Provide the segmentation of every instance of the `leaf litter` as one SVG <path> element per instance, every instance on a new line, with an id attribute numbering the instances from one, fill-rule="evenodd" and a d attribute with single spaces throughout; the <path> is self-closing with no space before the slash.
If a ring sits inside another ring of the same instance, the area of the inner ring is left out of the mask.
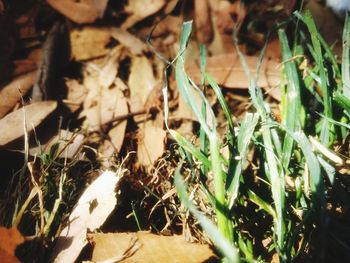
<path id="1" fill-rule="evenodd" d="M 0 97 L 0 149 L 7 152 L 13 149 L 11 143 L 21 140 L 20 150 L 26 162 L 40 163 L 37 182 L 44 192 L 50 189 L 45 181 L 57 186 L 67 171 L 73 168 L 75 174 L 84 178 L 82 185 L 74 185 L 74 179 L 66 179 L 71 191 L 55 191 L 45 197 L 49 199 L 45 212 L 52 211 L 52 198 L 72 196 L 64 214 L 57 213 L 51 236 L 39 237 L 48 249 L 45 256 L 57 262 L 72 262 L 79 257 L 96 262 L 111 259 L 129 262 L 153 261 L 182 262 L 202 262 L 216 256 L 208 245 L 208 239 L 197 226 L 198 224 L 183 208 L 174 194 L 173 175 L 180 154 L 169 139 L 164 125 L 162 87 L 165 81 L 163 73 L 166 65 L 165 60 L 173 60 L 179 47 L 181 25 L 184 20 L 194 19 L 196 28 L 196 40 L 191 45 L 186 68 L 193 81 L 201 86 L 201 74 L 198 61 L 200 44 L 205 43 L 209 51 L 206 70 L 218 83 L 232 106 L 233 116 L 243 107 L 245 111 L 249 105 L 247 88 L 249 84 L 235 50 L 232 35 L 235 29 L 241 38 L 240 48 L 246 52 L 249 69 L 255 74 L 259 58 L 257 52 L 265 39 L 260 32 L 249 27 L 245 22 L 251 18 L 255 5 L 243 4 L 239 1 L 218 1 L 214 0 L 194 1 L 192 5 L 175 0 L 171 1 L 155 0 L 142 1 L 132 0 L 121 2 L 84 0 L 80 1 L 63 1 L 49 0 L 45 3 L 35 2 L 32 6 L 21 9 L 15 4 L 7 6 L 13 13 L 18 35 L 6 35 L 7 39 L 15 39 L 20 45 L 7 47 L 18 53 L 11 60 L 15 67 L 9 80 L 1 82 Z M 64 97 L 54 101 L 32 102 L 30 91 L 36 80 L 36 66 L 43 51 L 37 45 L 43 43 L 43 33 L 50 30 L 45 19 L 55 22 L 55 16 L 45 18 L 40 15 L 46 12 L 50 14 L 60 14 L 69 31 L 71 55 L 69 64 L 62 74 L 62 86 Z M 272 39 L 267 48 L 267 55 L 261 66 L 258 83 L 272 102 L 278 103 L 281 99 L 278 87 L 281 83 L 279 70 L 282 55 L 277 52 L 276 39 Z M 169 76 L 171 127 L 177 131 L 186 130 L 189 138 L 198 127 L 191 111 L 179 97 L 174 76 Z M 25 236 L 37 234 L 34 223 L 40 217 L 49 218 L 29 210 L 18 226 Z M 22 176 L 16 181 L 24 191 L 16 190 L 18 204 L 21 207 L 34 186 L 28 186 Z M 204 212 L 212 216 L 207 199 L 196 184 L 190 185 L 192 192 L 199 192 L 202 198 L 194 199 Z M 210 103 L 218 117 L 217 97 L 208 91 Z M 84 246 L 90 242 L 92 251 L 92 259 L 81 253 Z M 14 207 L 8 207 L 6 217 L 11 219 L 16 213 Z M 30 177 L 26 168 L 15 167 L 20 174 Z M 160 234 L 168 233 L 173 236 L 162 236 L 134 230 L 147 230 Z M 112 229 L 112 233 L 90 233 L 103 228 Z M 0 13 L 8 12 L 4 5 L 0 0 Z M 2 225 L 12 226 L 3 214 Z M 22 242 L 13 236 L 14 246 Z M 218 122 L 225 127 L 226 123 L 222 117 Z M 8 256 L 15 256 L 12 246 Z M 110 217 L 121 223 L 116 226 Z M 34 13 L 36 24 L 30 20 Z M 5 192 L 0 197 L 7 200 Z M 112 172 L 121 170 L 123 175 Z"/>

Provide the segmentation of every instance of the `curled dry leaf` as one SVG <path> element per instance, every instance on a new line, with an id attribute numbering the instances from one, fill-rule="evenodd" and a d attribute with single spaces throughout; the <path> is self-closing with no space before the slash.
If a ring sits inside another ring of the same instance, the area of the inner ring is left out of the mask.
<path id="1" fill-rule="evenodd" d="M 162 0 L 146 0 L 142 1 L 136 0 L 128 0 L 128 4 L 125 9 L 130 15 L 123 24 L 122 27 L 123 29 L 127 29 L 146 18 L 156 13 L 161 9 L 164 7 L 166 1 Z"/>
<path id="2" fill-rule="evenodd" d="M 97 19 L 103 17 L 105 10 L 107 6 L 108 0 L 82 0 L 78 1 L 72 0 L 46 0 L 52 7 L 65 16 L 75 22 L 79 24 L 85 23 L 89 23 L 93 22 Z"/>
<path id="3" fill-rule="evenodd" d="M 240 62 L 238 55 L 235 53 L 233 54 L 228 54 L 218 55 L 207 58 L 207 63 L 206 72 L 215 79 L 218 84 L 228 88 L 241 88 L 246 89 L 249 85 L 249 81 Z M 257 86 L 264 88 L 271 96 L 277 100 L 280 100 L 281 96 L 278 87 L 280 83 L 279 65 L 276 61 L 264 59 L 261 64 Z M 197 63 L 189 63 L 187 66 L 187 71 L 190 76 L 196 83 L 200 83 L 201 79 L 201 75 L 199 67 Z M 256 66 L 259 62 L 259 58 L 256 56 L 245 56 L 249 69 L 253 76 L 255 77 L 257 73 L 256 70 Z"/>
<path id="4" fill-rule="evenodd" d="M 76 206 L 70 215 L 68 224 L 62 231 L 56 242 L 51 258 L 56 263 L 74 262 L 87 242 L 87 230 L 93 231 L 100 227 L 115 208 L 117 201 L 115 190 L 122 175 L 122 170 L 119 174 L 109 171 L 105 171 L 88 187 L 80 198 Z"/>
<path id="5" fill-rule="evenodd" d="M 80 61 L 81 60 L 86 60 L 102 56 L 107 54 L 109 50 L 107 46 L 111 39 L 111 29 L 107 27 L 101 28 L 100 26 L 99 28 L 90 26 L 87 26 L 80 29 L 74 29 L 70 32 L 71 48 L 72 57 L 76 60 Z"/>
<path id="6" fill-rule="evenodd" d="M 1 118 L 14 108 L 15 105 L 20 101 L 21 97 L 25 95 L 30 89 L 32 87 L 36 77 L 36 71 L 32 71 L 30 72 L 22 75 L 16 78 L 11 82 L 5 86 L 0 89 L 0 118 Z"/>
<path id="7" fill-rule="evenodd" d="M 92 258 L 92 262 L 102 262 L 106 261 L 111 262 L 117 262 L 117 259 L 125 263 L 138 262 L 181 262 L 196 263 L 205 262 L 210 259 L 216 257 L 208 245 L 191 243 L 187 242 L 183 236 L 160 236 L 144 231 L 133 233 L 127 233 L 89 234 L 89 241 L 94 244 L 94 248 Z M 132 251 L 132 253 L 127 252 Z"/>
<path id="8" fill-rule="evenodd" d="M 152 122 L 147 122 L 144 124 L 142 124 L 138 133 L 138 148 L 137 155 L 139 164 L 144 166 L 148 166 L 153 165 L 156 160 L 161 157 L 164 152 L 164 143 L 166 135 L 166 132 L 161 128 L 154 126 Z"/>
<path id="9" fill-rule="evenodd" d="M 7 115 L 0 120 L 0 126 L 2 130 L 0 134 L 0 146 L 3 146 L 25 135 L 24 124 L 26 121 L 26 128 L 27 132 L 30 132 L 36 127 L 48 116 L 57 108 L 57 101 L 45 101 L 43 102 L 37 102 L 30 105 L 25 106 Z"/>

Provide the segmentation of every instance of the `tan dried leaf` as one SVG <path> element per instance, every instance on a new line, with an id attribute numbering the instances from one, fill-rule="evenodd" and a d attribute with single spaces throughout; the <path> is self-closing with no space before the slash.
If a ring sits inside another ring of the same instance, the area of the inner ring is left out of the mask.
<path id="1" fill-rule="evenodd" d="M 100 262 L 105 261 L 112 262 L 121 261 L 126 263 L 145 262 L 165 262 L 169 263 L 181 262 L 196 263 L 205 262 L 211 258 L 215 258 L 215 255 L 208 245 L 199 244 L 186 242 L 185 238 L 182 236 L 160 236 L 143 231 L 133 233 L 127 233 L 89 234 L 89 241 L 94 244 L 94 248 L 92 258 L 92 262 Z"/>
<path id="2" fill-rule="evenodd" d="M 93 231 L 100 227 L 105 221 L 109 215 L 114 209 L 117 202 L 116 194 L 115 190 L 122 175 L 109 171 L 105 171 L 88 187 L 80 198 L 76 206 L 70 215 L 68 224 L 62 231 L 56 242 L 51 258 L 56 263 L 74 262 L 87 242 L 87 230 Z"/>
<path id="3" fill-rule="evenodd" d="M 102 87 L 107 88 L 111 86 L 111 85 L 114 81 L 117 75 L 119 66 L 119 61 L 123 53 L 124 47 L 120 45 L 113 49 L 108 57 L 106 62 L 104 66 L 102 68 L 99 75 L 99 82 Z"/>
<path id="4" fill-rule="evenodd" d="M 89 26 L 87 26 L 80 29 L 73 29 L 70 33 L 71 45 L 71 49 L 72 57 L 76 60 L 86 60 L 102 56 L 107 54 L 109 50 L 107 46 L 111 39 L 111 29 L 107 27 L 100 28 Z"/>
<path id="5" fill-rule="evenodd" d="M 131 34 L 127 31 L 119 28 L 113 28 L 112 30 L 111 28 L 111 33 L 112 37 L 120 42 L 120 44 L 129 49 L 132 54 L 135 55 L 141 55 L 143 51 L 147 50 L 147 45 L 144 43 L 138 38 Z"/>
<path id="6" fill-rule="evenodd" d="M 197 38 L 200 43 L 204 43 L 207 44 L 211 42 L 213 38 L 213 29 L 212 25 L 210 7 L 208 1 L 209 0 L 196 0 L 194 1 L 195 9 L 195 20 L 194 18 L 196 28 L 196 32 Z"/>
<path id="7" fill-rule="evenodd" d="M 0 126 L 2 131 L 0 134 L 0 146 L 3 146 L 25 135 L 24 124 L 24 120 L 26 120 L 26 131 L 30 132 L 41 123 L 48 116 L 57 108 L 57 101 L 44 101 L 42 102 L 38 102 L 28 105 L 13 112 L 7 115 L 0 120 Z M 25 114 L 25 119 L 23 118 Z"/>
<path id="8" fill-rule="evenodd" d="M 74 133 L 67 130 L 60 130 L 58 134 L 54 135 L 46 144 L 40 146 L 34 147 L 29 149 L 29 153 L 34 156 L 35 155 L 39 155 L 43 153 L 43 152 L 48 154 L 50 151 L 53 145 L 59 143 L 59 147 L 58 148 L 57 153 L 59 153 L 58 157 L 61 158 L 66 158 L 70 159 L 74 158 L 79 151 L 82 147 L 84 142 L 84 136 L 81 134 Z"/>
<path id="9" fill-rule="evenodd" d="M 154 126 L 152 122 L 147 122 L 144 124 L 142 124 L 138 133 L 138 148 L 137 155 L 139 164 L 146 167 L 154 164 L 155 161 L 163 155 L 164 151 L 164 143 L 166 136 L 166 132 L 161 128 Z"/>
<path id="10" fill-rule="evenodd" d="M 16 78 L 11 82 L 5 86 L 0 89 L 0 118 L 1 118 L 14 108 L 15 105 L 20 101 L 21 97 L 22 96 L 23 96 L 30 90 L 34 83 L 36 76 L 36 71 L 32 71 L 30 72 L 22 75 Z"/>
<path id="11" fill-rule="evenodd" d="M 121 90 L 117 87 L 113 87 L 108 89 L 100 87 L 96 88 L 101 90 L 96 97 L 95 95 L 95 99 L 90 101 L 91 105 L 84 105 L 84 110 L 82 115 L 86 116 L 86 121 L 89 126 L 90 130 L 98 130 L 100 126 L 105 124 L 109 122 L 114 118 L 118 116 L 123 115 L 127 112 L 127 100 Z"/>
<path id="12" fill-rule="evenodd" d="M 126 11 L 131 14 L 126 20 L 120 28 L 127 29 L 131 27 L 135 24 L 152 15 L 156 13 L 161 9 L 163 8 L 166 2 L 167 1 L 161 0 L 146 0 L 142 1 L 136 0 L 128 0 L 128 4 L 125 8 Z"/>
<path id="13" fill-rule="evenodd" d="M 80 83 L 75 79 L 67 79 L 66 78 L 65 83 L 67 87 L 67 99 L 63 101 L 67 107 L 72 111 L 70 112 L 76 112 L 80 107 L 87 95 L 88 91 L 85 86 Z"/>
<path id="14" fill-rule="evenodd" d="M 79 24 L 86 23 L 90 23 L 94 22 L 98 18 L 102 18 L 104 14 L 105 10 L 107 6 L 108 0 L 82 0 L 78 1 L 72 0 L 47 0 L 48 4 L 49 4 L 55 9 L 62 14 L 73 21 Z"/>
<path id="15" fill-rule="evenodd" d="M 144 56 L 134 56 L 132 59 L 132 65 L 131 63 L 130 73 L 128 81 L 128 85 L 130 90 L 130 106 L 132 113 L 143 109 L 151 91 L 154 89 L 157 84 L 153 71 L 152 63 Z"/>
<path id="16" fill-rule="evenodd" d="M 249 81 L 240 62 L 238 55 L 236 53 L 232 54 L 228 54 L 218 55 L 207 58 L 207 65 L 206 72 L 215 79 L 218 84 L 228 88 L 246 89 L 249 85 Z M 273 60 L 268 60 L 264 59 L 261 64 L 258 82 L 258 86 L 263 88 L 273 97 L 278 100 L 280 100 L 280 92 L 278 88 L 280 81 L 279 63 Z M 189 75 L 196 83 L 200 83 L 201 79 L 201 75 L 199 67 L 197 63 L 189 63 L 186 68 Z M 249 69 L 254 77 L 256 74 L 256 66 L 260 59 L 256 56 L 245 56 Z"/>

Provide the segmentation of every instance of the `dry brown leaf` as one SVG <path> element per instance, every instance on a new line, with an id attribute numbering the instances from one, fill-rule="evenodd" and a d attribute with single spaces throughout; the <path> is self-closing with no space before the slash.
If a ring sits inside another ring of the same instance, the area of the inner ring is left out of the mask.
<path id="1" fill-rule="evenodd" d="M 46 0 L 52 7 L 65 16 L 75 22 L 79 24 L 86 23 L 92 23 L 97 19 L 103 17 L 105 10 L 107 6 L 108 0 L 82 0 L 78 1 L 72 0 Z"/>
<path id="2" fill-rule="evenodd" d="M 120 45 L 119 45 L 112 50 L 105 64 L 102 68 L 99 75 L 99 82 L 101 86 L 107 88 L 111 86 L 115 79 L 117 75 L 119 66 L 119 61 L 123 53 L 124 47 Z"/>
<path id="3" fill-rule="evenodd" d="M 196 0 L 194 1 L 195 9 L 195 20 L 194 18 L 196 28 L 196 32 L 197 38 L 199 42 L 207 44 L 211 42 L 213 38 L 213 30 L 209 5 L 208 0 Z"/>
<path id="4" fill-rule="evenodd" d="M 32 71 L 28 73 L 27 73 L 16 78 L 11 82 L 5 86 L 0 89 L 0 118 L 1 118 L 14 108 L 15 105 L 20 101 L 21 97 L 25 95 L 30 89 L 32 87 L 36 77 L 36 71 Z"/>
<path id="5" fill-rule="evenodd" d="M 62 231 L 56 242 L 51 258 L 54 262 L 59 263 L 74 262 L 87 242 L 86 236 L 88 230 L 93 231 L 100 227 L 105 221 L 109 215 L 114 209 L 117 202 L 115 189 L 122 175 L 121 172 L 119 174 L 109 171 L 105 171 L 88 187 L 80 198 L 76 206 L 70 215 L 68 225 Z"/>
<path id="6" fill-rule="evenodd" d="M 88 91 L 85 86 L 80 83 L 75 79 L 66 79 L 65 82 L 67 89 L 67 99 L 63 101 L 69 109 L 73 112 L 77 111 L 80 107 L 87 95 Z"/>
<path id="7" fill-rule="evenodd" d="M 2 131 L 0 134 L 0 146 L 3 146 L 23 136 L 25 132 L 24 129 L 24 116 L 25 114 L 26 125 L 26 129 L 29 133 L 37 126 L 49 115 L 57 108 L 57 101 L 44 101 L 42 102 L 38 102 L 28 105 L 13 112 L 7 115 L 0 120 L 0 126 Z"/>
<path id="8" fill-rule="evenodd" d="M 111 29 L 107 27 L 101 28 L 100 26 L 99 28 L 90 26 L 87 26 L 80 29 L 73 29 L 70 33 L 71 45 L 71 49 L 72 57 L 76 60 L 86 60 L 102 56 L 107 54 L 109 50 L 107 46 L 111 39 Z"/>
<path id="9" fill-rule="evenodd" d="M 97 262 L 106 261 L 115 262 L 119 260 L 126 263 L 147 262 L 181 262 L 196 263 L 205 262 L 211 258 L 216 257 L 208 245 L 198 244 L 186 242 L 185 238 L 182 236 L 161 236 L 149 233 L 150 232 L 140 231 L 142 232 L 130 233 L 89 234 L 89 241 L 94 244 L 94 248 L 92 258 L 92 262 Z"/>
<path id="10" fill-rule="evenodd" d="M 124 95 L 121 90 L 117 87 L 108 88 L 108 89 L 101 87 L 95 87 L 100 90 L 99 94 L 89 101 L 90 105 L 87 105 L 87 100 L 84 104 L 84 110 L 81 114 L 86 117 L 86 122 L 91 130 L 96 131 L 103 125 L 109 122 L 114 118 L 121 115 L 124 115 L 127 110 L 127 101 Z"/>
<path id="11" fill-rule="evenodd" d="M 104 157 L 108 158 L 112 156 L 114 152 L 115 153 L 119 153 L 120 150 L 124 141 L 125 132 L 127 123 L 126 119 L 119 121 L 113 126 L 108 133 L 110 140 L 105 140 L 104 145 L 103 143 L 103 148 L 101 151 Z M 118 78 L 115 82 L 116 86 L 117 86 L 119 95 L 122 99 L 119 100 L 117 115 L 116 117 L 121 116 L 128 114 L 128 108 L 127 101 L 122 92 L 122 90 L 126 88 L 125 84 Z M 108 161 L 103 164 L 107 167 L 110 165 Z"/>
<path id="12" fill-rule="evenodd" d="M 153 164 L 157 159 L 161 157 L 164 152 L 164 143 L 166 135 L 166 132 L 161 128 L 154 126 L 152 122 L 147 122 L 144 124 L 142 124 L 138 133 L 138 148 L 137 155 L 139 164 L 145 166 L 149 166 Z"/>
<path id="13" fill-rule="evenodd" d="M 163 8 L 166 2 L 167 1 L 161 0 L 146 0 L 142 1 L 136 0 L 128 0 L 128 4 L 125 8 L 126 11 L 131 14 L 126 20 L 121 27 L 123 29 L 127 29 L 146 18 L 156 13 L 161 9 Z"/>
<path id="14" fill-rule="evenodd" d="M 74 158 L 79 151 L 82 147 L 84 142 L 84 136 L 81 134 L 74 133 L 67 130 L 60 130 L 58 134 L 54 136 L 45 144 L 40 146 L 34 147 L 29 149 L 29 153 L 34 156 L 35 155 L 39 155 L 43 153 L 43 152 L 48 154 L 50 151 L 53 145 L 59 143 L 59 146 L 57 150 L 57 153 L 59 153 L 59 158 L 66 158 L 70 159 Z"/>
<path id="15" fill-rule="evenodd" d="M 212 12 L 212 20 L 214 31 L 214 38 L 212 44 L 207 48 L 213 55 L 217 55 L 222 54 L 233 52 L 235 49 L 232 37 L 233 30 L 239 31 L 239 27 L 243 20 L 246 14 L 245 6 L 239 1 L 232 2 L 227 0 L 209 0 L 210 5 Z"/>
<path id="16" fill-rule="evenodd" d="M 153 69 L 151 62 L 144 56 L 134 56 L 132 59 L 132 65 L 131 63 L 130 73 L 128 81 L 128 85 L 130 90 L 130 106 L 132 113 L 143 109 L 148 98 L 150 93 L 157 84 L 157 82 L 154 76 Z"/>
<path id="17" fill-rule="evenodd" d="M 206 72 L 215 79 L 218 84 L 228 88 L 241 88 L 246 89 L 249 85 L 249 81 L 240 62 L 238 55 L 235 53 L 233 54 L 227 54 L 219 55 L 207 58 L 207 63 Z M 280 83 L 279 63 L 273 60 L 268 60 L 264 59 L 262 62 L 258 82 L 258 86 L 263 88 L 273 97 L 277 100 L 280 100 L 280 93 L 278 86 Z M 189 63 L 186 68 L 189 75 L 196 83 L 200 83 L 201 79 L 201 73 L 198 65 L 194 63 Z M 254 77 L 256 74 L 256 66 L 259 62 L 259 58 L 255 56 L 245 56 L 249 69 Z"/>
<path id="18" fill-rule="evenodd" d="M 18 245 L 24 242 L 24 238 L 17 228 L 11 227 L 13 228 L 6 228 L 2 226 L 0 226 L 0 249 L 4 251 L 8 254 L 14 256 L 15 254 L 15 250 Z"/>
<path id="19" fill-rule="evenodd" d="M 143 51 L 147 50 L 147 45 L 144 43 L 138 38 L 131 34 L 127 31 L 119 28 L 113 28 L 112 30 L 111 28 L 111 33 L 112 37 L 120 42 L 124 47 L 128 48 L 133 55 L 141 55 Z"/>

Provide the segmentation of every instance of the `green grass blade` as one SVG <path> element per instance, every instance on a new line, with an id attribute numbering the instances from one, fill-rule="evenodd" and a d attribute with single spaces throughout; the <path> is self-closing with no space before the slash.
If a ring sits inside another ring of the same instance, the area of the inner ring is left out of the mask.
<path id="1" fill-rule="evenodd" d="M 199 212 L 190 200 L 187 193 L 187 187 L 185 183 L 182 179 L 180 173 L 180 167 L 178 167 L 175 174 L 174 182 L 180 199 L 182 203 L 197 219 L 200 223 L 202 227 L 207 234 L 215 245 L 229 262 L 240 262 L 238 251 L 222 234 L 218 229 L 206 216 Z"/>
<path id="2" fill-rule="evenodd" d="M 310 143 L 306 136 L 303 132 L 300 131 L 293 133 L 293 137 L 300 146 L 304 156 L 310 172 L 310 186 L 312 194 L 316 204 L 320 205 L 324 200 L 325 195 L 325 191 L 322 178 L 320 165 L 318 160 L 315 154 L 313 153 L 311 144 Z"/>
<path id="3" fill-rule="evenodd" d="M 343 91 L 343 95 L 349 99 L 350 99 L 350 59 L 349 55 L 350 51 L 350 21 L 349 16 L 347 13 L 346 16 L 343 33 L 343 44 L 342 65 L 342 77 Z"/>
<path id="4" fill-rule="evenodd" d="M 330 91 L 328 85 L 328 80 L 325 67 L 324 55 L 322 50 L 322 46 L 320 40 L 321 38 L 311 14 L 310 11 L 306 11 L 304 16 L 297 12 L 294 13 L 299 19 L 305 23 L 309 31 L 311 36 L 311 40 L 314 52 L 313 56 L 319 71 L 320 81 L 320 85 L 322 93 L 323 99 L 324 111 L 324 115 L 332 119 L 333 115 L 332 100 L 330 95 Z M 334 128 L 332 124 L 325 120 L 322 120 L 322 126 L 320 136 L 321 142 L 328 145 L 328 144 L 333 142 L 334 134 Z"/>
<path id="5" fill-rule="evenodd" d="M 181 134 L 174 130 L 168 130 L 180 146 L 190 153 L 207 168 L 209 169 L 213 168 L 211 166 L 211 163 L 205 155 L 197 148 L 190 142 L 184 137 Z"/>
<path id="6" fill-rule="evenodd" d="M 290 130 L 295 131 L 300 129 L 300 120 L 299 122 L 301 111 L 300 86 L 300 81 L 297 69 L 295 63 L 292 59 L 292 54 L 289 46 L 287 37 L 284 31 L 281 28 L 278 32 L 279 38 L 281 43 L 283 60 L 284 62 L 284 70 L 286 78 L 288 83 L 285 96 L 287 96 L 286 103 L 281 106 L 285 108 L 281 111 L 286 113 L 284 123 Z M 285 169 L 288 168 L 293 149 L 294 141 L 288 134 L 286 134 L 283 143 L 283 151 L 282 164 Z"/>
<path id="7" fill-rule="evenodd" d="M 239 155 L 239 159 L 234 171 L 234 175 L 231 181 L 227 181 L 227 190 L 229 202 L 229 210 L 233 207 L 235 201 L 238 196 L 239 188 L 240 177 L 242 173 L 243 168 L 246 164 L 249 146 L 255 129 L 259 119 L 259 115 L 257 114 L 247 113 L 241 123 L 239 131 L 237 138 L 237 148 Z"/>

